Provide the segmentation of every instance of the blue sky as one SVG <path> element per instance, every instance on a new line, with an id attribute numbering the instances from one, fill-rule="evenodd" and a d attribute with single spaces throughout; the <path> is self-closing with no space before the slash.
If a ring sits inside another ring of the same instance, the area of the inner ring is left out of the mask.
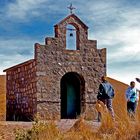
<path id="1" fill-rule="evenodd" d="M 78 0 L 56 0 L 58 1 L 50 0 L 0 0 L 0 65 L 0 74 L 3 74 L 2 70 L 27 60 L 33 58 L 34 49 L 33 45 L 37 42 L 44 45 L 44 38 L 48 36 L 53 36 L 54 34 L 53 26 L 69 14 L 67 7 L 71 2 L 76 8 L 75 13 L 89 28 L 89 39 L 96 39 L 98 42 L 98 48 L 107 48 L 107 74 L 111 77 L 122 81 L 123 82 L 128 83 L 136 77 L 140 77 L 140 12 L 140 0 Z"/>

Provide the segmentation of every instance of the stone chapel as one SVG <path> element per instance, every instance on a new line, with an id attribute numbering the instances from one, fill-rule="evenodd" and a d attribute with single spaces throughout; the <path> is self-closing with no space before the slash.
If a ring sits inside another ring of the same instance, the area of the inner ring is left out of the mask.
<path id="1" fill-rule="evenodd" d="M 88 40 L 88 26 L 78 17 L 74 14 L 70 14 L 65 18 L 54 26 L 55 36 L 53 37 L 45 37 L 45 46 L 35 42 L 35 51 L 34 58 L 30 60 L 4 70 L 6 73 L 6 99 L 7 103 L 6 110 L 6 119 L 10 121 L 10 120 L 29 121 L 33 120 L 37 113 L 43 119 L 75 119 L 82 115 L 87 118 L 89 113 L 95 113 L 95 103 L 101 76 L 106 74 L 106 49 L 97 49 L 97 40 Z"/>

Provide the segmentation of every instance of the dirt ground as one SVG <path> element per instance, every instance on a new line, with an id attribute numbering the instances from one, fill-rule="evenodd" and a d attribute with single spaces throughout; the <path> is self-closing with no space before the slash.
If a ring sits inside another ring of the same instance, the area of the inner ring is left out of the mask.
<path id="1" fill-rule="evenodd" d="M 15 135 L 14 133 L 15 129 L 21 128 L 25 129 L 29 129 L 32 128 L 32 122 L 11 122 L 1 121 L 0 124 L 0 140 L 13 140 L 15 139 Z M 64 120 L 66 119 L 63 120 L 55 121 L 56 126 L 58 127 L 60 131 L 65 132 L 69 130 L 74 125 L 77 120 Z M 91 126 L 94 130 L 98 130 L 96 129 L 99 128 L 100 125 L 101 124 L 95 121 L 87 121 L 84 123 L 86 123 Z M 46 123 L 47 125 L 47 120 Z"/>

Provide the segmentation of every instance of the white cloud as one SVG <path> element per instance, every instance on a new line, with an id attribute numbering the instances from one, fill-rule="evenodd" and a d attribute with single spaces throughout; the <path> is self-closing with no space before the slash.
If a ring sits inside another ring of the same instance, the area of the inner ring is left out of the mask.
<path id="1" fill-rule="evenodd" d="M 100 21 L 104 21 L 104 17 L 105 18 L 109 21 L 107 25 L 103 23 L 100 30 L 95 32 L 92 33 L 94 34 L 90 34 L 90 39 L 94 39 L 96 38 L 98 42 L 98 48 L 102 48 L 106 47 L 107 49 L 107 62 L 108 66 L 107 68 L 107 72 L 109 76 L 119 80 L 128 84 L 131 80 L 135 80 L 136 77 L 140 77 L 140 70 L 139 72 L 140 66 L 140 56 L 139 58 L 140 50 L 140 38 L 139 40 L 140 34 L 140 23 L 139 25 L 140 17 L 140 9 L 138 9 L 134 7 L 124 8 L 123 10 L 117 7 L 112 6 L 112 7 L 111 10 L 107 9 L 109 10 L 102 12 L 98 11 L 100 16 Z M 114 25 L 114 21 L 111 22 L 112 16 L 113 16 L 118 19 Z M 117 11 L 117 9 L 120 9 L 119 13 L 115 11 Z M 94 22 L 95 18 L 92 18 L 93 22 Z M 138 86 L 140 90 L 140 86 L 136 85 Z M 93 14 L 89 15 L 92 16 Z M 103 13 L 105 14 L 100 14 Z"/>
<path id="2" fill-rule="evenodd" d="M 140 46 L 139 48 L 140 42 L 140 38 L 139 40 L 140 34 L 140 28 L 139 26 L 135 27 L 130 26 L 123 28 L 117 28 L 116 30 L 105 33 L 105 36 L 100 35 L 102 34 L 97 35 L 100 37 L 96 37 L 100 39 L 100 42 L 98 42 L 100 46 L 100 47 L 107 46 L 108 46 L 108 50 L 109 52 L 112 48 L 113 47 L 117 47 L 118 49 L 118 51 L 110 52 L 109 57 L 110 61 L 112 59 L 117 59 L 117 58 L 121 59 L 125 57 L 129 57 L 134 56 L 138 59 L 138 58 L 140 51 Z M 119 46 L 116 46 L 117 45 Z"/>
<path id="3" fill-rule="evenodd" d="M 120 15 L 120 17 L 123 17 L 123 20 L 120 21 L 120 26 L 118 27 L 113 26 L 111 29 L 107 28 L 104 32 L 100 31 L 92 34 L 90 34 L 90 38 L 95 38 L 98 40 L 98 44 L 99 48 L 105 47 L 104 46 L 108 48 L 108 50 L 112 50 L 113 49 L 111 48 L 116 47 L 117 52 L 115 51 L 113 52 L 111 51 L 109 55 L 111 60 L 114 56 L 114 58 L 118 58 L 117 57 L 121 59 L 121 57 L 135 55 L 139 53 L 140 53 L 140 46 L 139 48 L 140 41 L 139 36 L 140 38 L 140 27 L 139 23 L 140 19 L 140 11 L 139 9 L 135 10 L 137 9 L 130 9 L 129 8 L 128 12 L 122 12 Z M 130 12 L 129 12 L 130 10 L 132 11 Z M 117 45 L 119 46 L 116 46 Z"/>
<path id="4" fill-rule="evenodd" d="M 18 63 L 23 63 L 23 62 L 34 58 L 34 43 L 36 42 L 35 39 L 27 38 L 23 38 L 19 40 L 15 39 L 5 40 L 7 39 L 3 40 L 0 40 L 0 59 L 1 63 L 0 68 L 0 74 L 3 74 L 3 70 L 15 65 L 20 64 Z"/>
<path id="5" fill-rule="evenodd" d="M 131 74 L 127 71 L 123 72 L 121 72 L 121 76 L 119 73 L 114 73 L 108 74 L 108 76 L 120 81 L 125 83 L 129 85 L 131 81 L 135 81 L 136 85 L 136 88 L 140 90 L 140 85 L 135 79 L 136 77 L 140 78 L 140 75 L 136 74 L 138 73 L 134 71 L 135 72 L 131 71 Z"/>
<path id="6" fill-rule="evenodd" d="M 139 54 L 140 52 L 140 38 L 139 40 L 140 34 L 140 23 L 139 25 L 140 17 L 140 9 L 137 8 L 130 4 L 126 5 L 123 5 L 121 0 L 115 1 L 117 0 L 103 0 L 105 1 L 100 0 L 96 1 L 94 0 L 84 1 L 86 0 L 76 1 L 72 0 L 76 8 L 75 13 L 78 13 L 80 18 L 87 22 L 85 22 L 90 28 L 90 39 L 97 39 L 98 43 L 98 48 L 102 48 L 107 47 L 108 52 L 107 56 L 108 60 L 108 75 L 115 78 L 127 83 L 136 76 L 140 75 L 139 68 L 140 70 L 140 65 L 137 64 L 140 60 Z M 52 17 L 52 13 L 58 17 L 60 17 L 60 15 L 64 15 L 67 10 L 68 1 L 56 0 L 58 1 L 38 0 L 15 0 L 15 2 L 8 3 L 4 10 L 5 17 L 2 18 L 8 18 L 12 20 L 23 21 L 28 20 L 32 17 L 36 17 L 40 21 L 42 14 L 44 19 L 56 22 L 54 17 L 47 19 L 46 13 L 49 13 L 48 17 Z M 32 54 L 33 44 L 37 41 L 33 40 L 26 40 L 25 43 L 24 38 L 21 40 L 12 40 L 4 41 L 0 40 L 0 45 L 3 49 L 0 50 L 1 54 L 0 59 L 3 63 L 0 68 L 1 69 L 11 66 L 31 58 Z M 131 66 L 134 61 L 136 65 Z M 7 49 L 3 48 L 7 45 Z M 3 22 L 4 27 L 6 22 Z"/>
<path id="7" fill-rule="evenodd" d="M 42 6 L 44 6 L 44 2 L 45 3 L 48 1 L 46 0 L 17 0 L 13 3 L 9 3 L 6 8 L 7 10 L 7 16 L 10 18 L 21 19 L 25 19 L 23 20 L 27 19 L 28 16 L 38 16 L 40 13 L 40 11 L 39 11 Z"/>

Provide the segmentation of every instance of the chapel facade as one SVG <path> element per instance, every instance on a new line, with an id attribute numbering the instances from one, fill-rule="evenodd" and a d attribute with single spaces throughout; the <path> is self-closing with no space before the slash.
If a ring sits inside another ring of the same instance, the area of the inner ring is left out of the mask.
<path id="1" fill-rule="evenodd" d="M 24 121 L 33 120 L 37 113 L 44 119 L 75 119 L 82 115 L 87 118 L 90 113 L 95 113 L 95 105 L 96 97 L 98 90 L 99 83 L 102 75 L 106 75 L 106 49 L 97 49 L 97 40 L 88 40 L 88 29 L 87 25 L 80 20 L 75 14 L 71 14 L 54 26 L 55 36 L 53 37 L 45 37 L 45 46 L 38 43 L 35 44 L 35 51 L 34 58 L 30 60 L 7 69 L 3 71 L 6 72 L 6 98 L 7 102 L 6 113 L 6 120 L 19 120 Z M 72 37 L 75 40 L 71 40 Z"/>

